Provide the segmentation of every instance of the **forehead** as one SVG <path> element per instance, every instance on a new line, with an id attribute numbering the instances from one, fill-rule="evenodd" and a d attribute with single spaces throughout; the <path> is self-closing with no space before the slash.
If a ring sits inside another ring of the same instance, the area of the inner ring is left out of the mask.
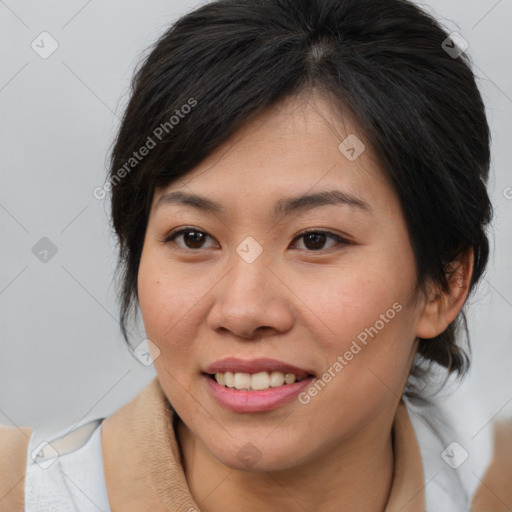
<path id="1" fill-rule="evenodd" d="M 379 194 L 388 196 L 393 194 L 369 144 L 361 130 L 351 118 L 333 107 L 325 97 L 316 93 L 287 98 L 248 122 L 197 166 L 172 184 L 156 191 L 154 206 L 161 204 L 163 196 L 178 191 L 208 195 L 217 203 L 251 203 L 254 208 L 258 204 L 267 209 L 269 199 L 275 200 L 293 195 L 339 190 L 345 195 L 346 203 L 359 203 L 369 206 Z M 282 200 L 279 209 L 286 206 Z"/>

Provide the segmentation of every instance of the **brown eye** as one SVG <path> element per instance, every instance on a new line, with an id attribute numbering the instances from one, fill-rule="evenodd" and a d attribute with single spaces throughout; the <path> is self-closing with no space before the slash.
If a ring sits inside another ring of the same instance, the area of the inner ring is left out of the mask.
<path id="1" fill-rule="evenodd" d="M 176 243 L 180 248 L 187 249 L 199 249 L 213 247 L 211 246 L 205 246 L 205 242 L 209 239 L 213 239 L 204 232 L 196 229 L 189 228 L 185 228 L 178 231 L 169 236 L 165 241 L 167 243 L 172 241 Z"/>
<path id="2" fill-rule="evenodd" d="M 318 251 L 331 248 L 337 245 L 344 245 L 349 243 L 348 241 L 339 236 L 332 233 L 321 231 L 310 231 L 298 235 L 295 240 L 302 240 L 303 247 L 297 247 L 295 248 L 311 251 Z M 328 246 L 325 246 L 327 242 Z"/>

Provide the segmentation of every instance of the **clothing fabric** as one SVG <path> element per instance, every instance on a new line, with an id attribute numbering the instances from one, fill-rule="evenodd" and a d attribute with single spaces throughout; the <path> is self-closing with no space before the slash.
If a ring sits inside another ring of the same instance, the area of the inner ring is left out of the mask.
<path id="1" fill-rule="evenodd" d="M 41 457 L 37 458 L 38 447 L 34 446 L 34 442 L 29 443 L 27 458 L 27 470 L 25 486 L 25 512 L 110 512 L 109 502 L 106 490 L 101 443 L 102 421 L 93 421 L 83 427 L 93 426 L 92 436 L 81 447 L 68 453 L 63 453 L 59 448 L 57 442 L 51 443 L 45 450 L 50 452 L 49 457 L 45 458 Z M 60 454 L 54 457 L 54 450 Z"/>
<path id="2" fill-rule="evenodd" d="M 42 445 L 34 432 L 31 436 L 26 454 L 25 512 L 167 512 L 171 511 L 200 512 L 200 507 L 191 496 L 182 466 L 180 453 L 173 427 L 174 413 L 156 377 L 152 382 L 131 401 L 107 418 L 98 418 L 75 429 L 68 435 Z M 398 407 L 392 428 L 395 463 L 395 469 L 391 493 L 385 512 L 465 512 L 469 510 L 468 500 L 453 470 L 442 461 L 443 441 L 431 432 L 420 410 L 402 399 Z"/>

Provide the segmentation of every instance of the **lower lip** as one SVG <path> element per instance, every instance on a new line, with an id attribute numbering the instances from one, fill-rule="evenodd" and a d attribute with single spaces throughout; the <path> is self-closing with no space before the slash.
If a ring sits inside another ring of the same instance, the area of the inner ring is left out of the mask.
<path id="1" fill-rule="evenodd" d="M 298 382 L 260 391 L 254 391 L 238 390 L 220 385 L 213 379 L 207 375 L 204 375 L 209 389 L 213 396 L 220 405 L 235 412 L 247 413 L 248 412 L 262 412 L 276 409 L 296 398 L 302 391 L 312 383 L 314 377 L 309 377 Z"/>

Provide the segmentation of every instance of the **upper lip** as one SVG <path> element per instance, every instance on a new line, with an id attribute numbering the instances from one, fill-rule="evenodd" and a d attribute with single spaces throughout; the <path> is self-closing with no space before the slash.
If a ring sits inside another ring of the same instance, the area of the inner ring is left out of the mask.
<path id="1" fill-rule="evenodd" d="M 231 357 L 216 361 L 205 368 L 204 373 L 210 374 L 230 372 L 235 373 L 248 373 L 252 374 L 262 372 L 271 372 L 276 371 L 293 374 L 299 378 L 314 374 L 313 372 L 285 362 L 273 359 L 265 358 L 260 358 L 247 360 Z"/>

